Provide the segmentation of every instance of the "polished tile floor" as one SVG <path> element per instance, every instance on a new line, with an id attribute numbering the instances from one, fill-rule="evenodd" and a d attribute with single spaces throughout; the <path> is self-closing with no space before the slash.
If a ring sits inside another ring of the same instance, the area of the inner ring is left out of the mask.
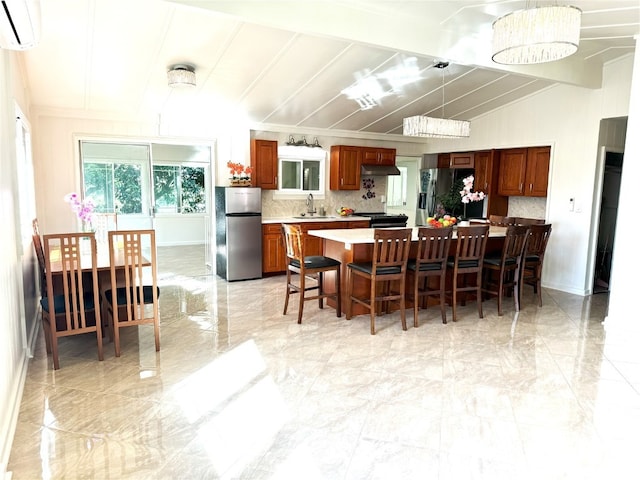
<path id="1" fill-rule="evenodd" d="M 9 466 L 14 479 L 369 479 L 640 479 L 637 448 L 640 435 L 640 359 L 627 345 L 609 342 L 604 324 L 607 294 L 583 298 L 545 289 L 543 307 L 538 307 L 529 288 L 518 316 L 508 301 L 504 317 L 497 317 L 496 300 L 484 302 L 485 319 L 478 319 L 474 303 L 459 309 L 459 322 L 442 325 L 438 308 L 421 311 L 421 327 L 402 332 L 398 313 L 378 318 L 378 335 L 370 336 L 367 316 L 348 321 L 308 301 L 302 326 L 296 323 L 296 308 L 282 316 L 284 277 L 229 283 L 207 273 L 200 248 L 161 250 L 161 352 L 154 352 L 152 327 L 125 328 L 120 359 L 108 343 L 104 362 L 97 361 L 94 336 L 65 339 L 61 346 L 61 370 L 53 371 L 40 336 L 35 357 L 30 364 Z"/>

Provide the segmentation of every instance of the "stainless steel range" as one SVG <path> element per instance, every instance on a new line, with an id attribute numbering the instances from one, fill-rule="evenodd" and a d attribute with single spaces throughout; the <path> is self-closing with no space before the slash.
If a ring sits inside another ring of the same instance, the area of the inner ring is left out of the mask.
<path id="1" fill-rule="evenodd" d="M 406 227 L 407 225 L 408 216 L 403 214 L 387 214 L 384 212 L 376 212 L 362 213 L 358 212 L 356 215 L 370 218 L 370 228 L 383 228 L 402 227 Z"/>

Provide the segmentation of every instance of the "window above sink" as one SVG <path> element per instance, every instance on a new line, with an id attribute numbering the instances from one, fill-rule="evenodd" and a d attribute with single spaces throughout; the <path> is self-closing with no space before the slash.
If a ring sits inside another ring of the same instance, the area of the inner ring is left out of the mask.
<path id="1" fill-rule="evenodd" d="M 325 192 L 325 177 L 327 152 L 320 148 L 304 146 L 278 146 L 278 196 L 286 196 L 297 197 L 311 193 L 317 196 L 323 196 Z"/>

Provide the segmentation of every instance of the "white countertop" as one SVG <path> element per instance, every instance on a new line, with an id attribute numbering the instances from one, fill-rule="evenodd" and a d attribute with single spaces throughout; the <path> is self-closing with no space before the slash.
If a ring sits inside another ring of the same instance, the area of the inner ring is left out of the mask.
<path id="1" fill-rule="evenodd" d="M 309 230 L 307 234 L 343 243 L 347 245 L 353 244 L 374 243 L 374 228 L 356 228 L 354 229 L 337 229 L 315 230 Z M 490 226 L 489 237 L 504 237 L 507 229 L 506 227 Z M 419 227 L 412 227 L 412 240 L 417 242 L 418 238 L 417 234 Z M 453 238 L 455 239 L 457 235 L 455 229 Z"/>
<path id="2" fill-rule="evenodd" d="M 336 215 L 319 217 L 321 216 L 313 215 L 315 216 L 293 217 L 262 217 L 262 224 L 285 223 L 299 223 L 320 222 L 365 221 L 369 221 L 371 218 L 354 215 L 348 216 L 342 216 Z"/>

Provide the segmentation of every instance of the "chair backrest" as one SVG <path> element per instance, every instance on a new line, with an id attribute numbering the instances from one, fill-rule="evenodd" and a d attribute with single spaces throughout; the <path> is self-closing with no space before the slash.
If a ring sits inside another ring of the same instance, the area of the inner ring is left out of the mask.
<path id="1" fill-rule="evenodd" d="M 453 231 L 453 227 L 433 228 L 422 227 L 418 229 L 418 251 L 416 256 L 417 272 L 419 269 L 419 265 L 430 263 L 444 265 L 448 257 Z"/>
<path id="2" fill-rule="evenodd" d="M 515 260 L 514 265 L 520 265 L 523 255 L 525 254 L 530 235 L 530 226 L 526 225 L 509 225 L 506 232 L 505 239 L 502 251 L 502 263 L 504 266 L 509 259 Z"/>
<path id="3" fill-rule="evenodd" d="M 373 268 L 373 273 L 376 274 L 378 268 L 385 267 L 400 267 L 402 274 L 406 271 L 406 267 L 408 260 L 411 244 L 412 229 L 374 229 L 374 235 Z"/>
<path id="4" fill-rule="evenodd" d="M 490 215 L 489 217 L 489 221 L 490 225 L 499 226 L 506 226 L 516 224 L 515 217 L 496 215 Z"/>
<path id="5" fill-rule="evenodd" d="M 109 231 L 108 236 L 110 263 L 111 285 L 119 288 L 112 288 L 112 304 L 126 305 L 127 318 L 118 321 L 138 321 L 157 318 L 158 312 L 157 261 L 155 230 L 151 229 L 131 230 Z M 153 317 L 145 317 L 144 308 L 145 304 L 153 304 Z M 118 290 L 124 297 L 123 299 L 117 299 Z M 114 318 L 118 317 L 118 309 L 114 308 Z"/>
<path id="6" fill-rule="evenodd" d="M 464 264 L 468 265 L 481 266 L 484 257 L 490 226 L 488 225 L 473 225 L 469 226 L 459 226 L 457 229 L 457 241 L 455 261 L 459 264 Z"/>
<path id="7" fill-rule="evenodd" d="M 549 237 L 552 230 L 552 224 L 535 224 L 530 226 L 530 236 L 527 248 L 527 255 L 537 255 L 539 258 L 540 263 L 544 256 Z"/>
<path id="8" fill-rule="evenodd" d="M 515 217 L 515 223 L 521 225 L 527 225 L 542 224 L 546 223 L 544 219 L 541 219 L 522 217 Z"/>
<path id="9" fill-rule="evenodd" d="M 96 242 L 94 233 L 69 233 L 44 235 L 44 253 L 48 306 L 49 310 L 54 309 L 55 315 L 50 311 L 50 324 L 52 331 L 63 331 L 67 334 L 90 332 L 100 328 L 99 297 Z M 91 275 L 83 275 L 82 269 L 90 270 Z"/>
<path id="10" fill-rule="evenodd" d="M 33 219 L 32 223 L 33 231 L 32 240 L 36 256 L 38 263 L 40 275 L 40 288 L 42 297 L 47 297 L 46 286 L 46 272 L 44 251 L 42 242 L 42 238 L 40 234 L 39 227 L 37 219 Z"/>
<path id="11" fill-rule="evenodd" d="M 304 255 L 304 249 L 303 234 L 300 225 L 292 224 L 282 224 L 282 228 L 285 246 L 286 257 L 291 260 L 292 259 L 302 262 Z"/>

